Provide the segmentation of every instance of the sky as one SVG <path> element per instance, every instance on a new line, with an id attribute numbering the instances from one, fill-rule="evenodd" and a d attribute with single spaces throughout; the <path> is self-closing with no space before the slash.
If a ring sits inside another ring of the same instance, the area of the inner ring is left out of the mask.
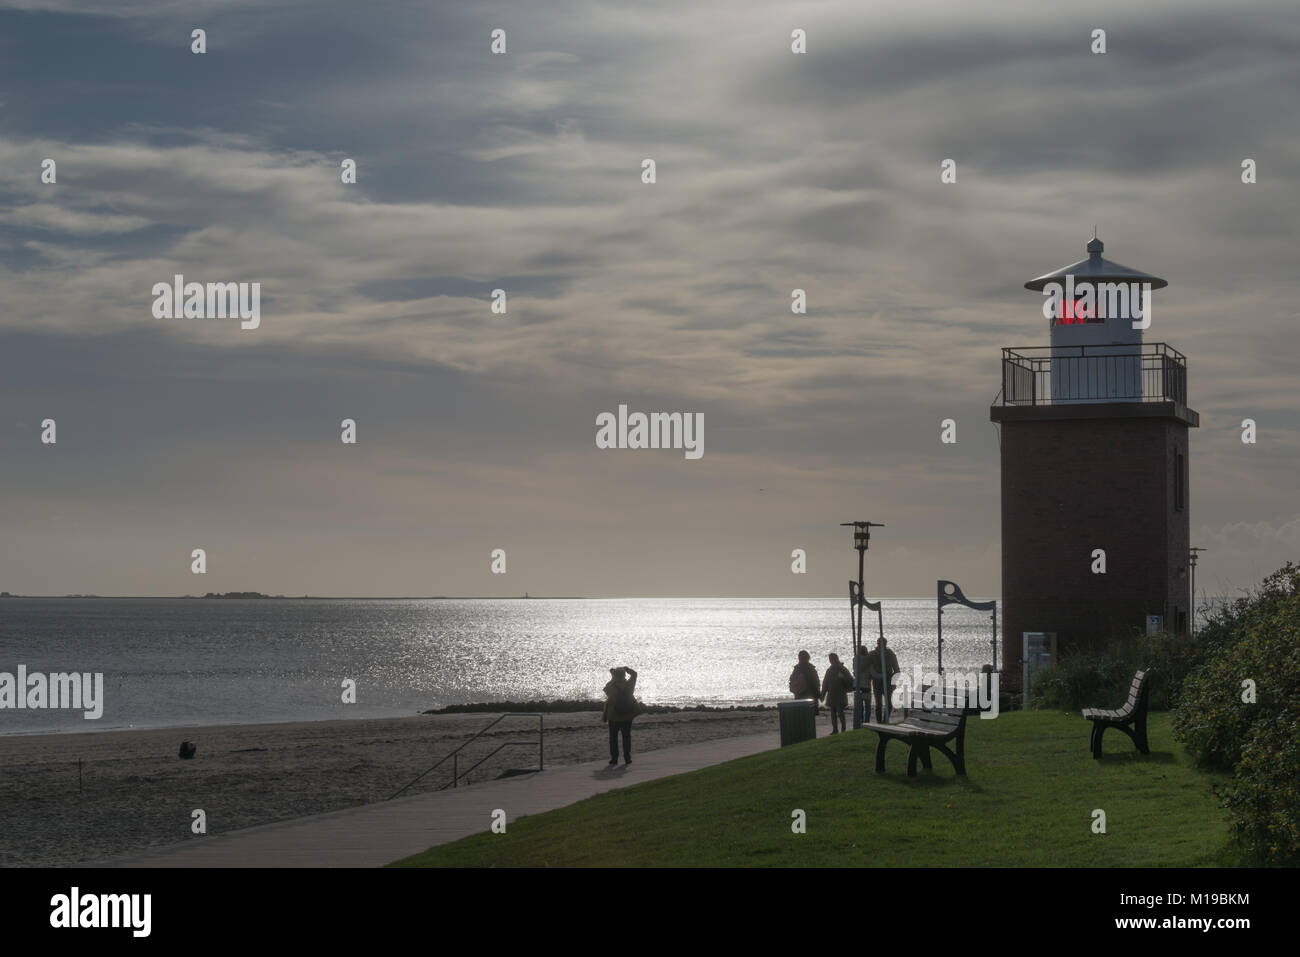
<path id="1" fill-rule="evenodd" d="M 998 431 L 989 420 L 1004 346 L 1047 345 L 1041 301 L 1023 282 L 1081 258 L 1095 226 L 1110 259 L 1166 278 L 1146 340 L 1167 342 L 1188 357 L 1190 405 L 1202 418 L 1191 434 L 1189 496 L 1199 592 L 1236 595 L 1300 552 L 1297 227 L 1300 223 L 1300 9 L 1293 3 L 717 2 L 117 2 L 0 0 L 0 589 L 22 594 L 176 595 L 251 590 L 290 595 L 841 596 L 857 565 L 846 520 L 878 521 L 866 570 L 869 595 L 928 596 L 943 577 L 974 598 L 1000 592 Z M 261 282 L 261 324 L 154 318 L 152 287 L 180 273 L 190 282 Z M 597 448 L 596 416 L 619 408 L 704 414 L 704 453 Z M 1258 182 L 1241 183 L 1242 159 L 1256 160 Z M 791 313 L 793 289 L 806 290 L 807 314 Z M 1245 417 L 1257 420 L 1257 443 L 1240 441 Z M 340 441 L 342 419 L 356 420 L 356 444 Z M 956 420 L 956 443 L 939 442 L 943 419 Z M 206 551 L 206 575 L 191 573 L 194 548 Z M 41 443 L 43 420 L 56 420 L 56 444 Z M 207 53 L 191 52 L 193 29 L 205 30 Z M 943 160 L 956 162 L 956 183 L 940 183 Z M 56 160 L 56 183 L 42 183 L 43 159 Z M 494 29 L 505 30 L 506 53 L 490 52 Z M 791 52 L 794 29 L 805 30 L 807 53 Z M 506 314 L 490 309 L 496 288 L 507 291 Z M 356 161 L 356 183 L 341 182 L 343 160 Z M 1092 53 L 1094 29 L 1106 30 L 1106 53 Z M 793 550 L 806 553 L 806 574 L 792 573 Z"/>

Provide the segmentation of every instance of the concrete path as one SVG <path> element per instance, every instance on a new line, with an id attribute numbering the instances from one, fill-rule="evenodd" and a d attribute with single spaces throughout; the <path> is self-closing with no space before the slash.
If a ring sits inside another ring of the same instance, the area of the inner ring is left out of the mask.
<path id="1" fill-rule="evenodd" d="M 776 729 L 762 734 L 730 738 L 634 754 L 633 764 L 611 767 L 604 761 L 554 767 L 538 773 L 492 781 L 456 789 L 423 794 L 206 837 L 103 862 L 96 866 L 142 867 L 378 867 L 432 847 L 490 829 L 493 810 L 504 809 L 507 821 L 573 804 L 592 795 L 652 779 L 683 773 L 779 747 Z"/>

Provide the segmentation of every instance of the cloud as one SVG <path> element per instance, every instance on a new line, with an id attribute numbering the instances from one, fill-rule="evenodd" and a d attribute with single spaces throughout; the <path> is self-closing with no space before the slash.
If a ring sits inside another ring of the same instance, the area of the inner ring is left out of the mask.
<path id="1" fill-rule="evenodd" d="M 847 3 L 618 5 L 393 5 L 403 29 L 348 4 L 0 4 L 15 68 L 0 155 L 0 336 L 12 345 L 0 361 L 12 384 L 26 362 L 55 372 L 6 396 L 32 416 L 64 395 L 79 416 L 105 401 L 123 404 L 121 432 L 151 469 L 227 502 L 226 471 L 203 471 L 202 435 L 241 436 L 230 473 L 295 476 L 262 492 L 291 512 L 290 539 L 339 505 L 328 495 L 336 419 L 365 398 L 367 462 L 394 505 L 375 505 L 376 521 L 396 521 L 417 499 L 406 479 L 443 453 L 439 502 L 459 502 L 485 467 L 517 470 L 491 486 L 529 512 L 571 516 L 570 535 L 595 547 L 628 499 L 596 495 L 585 481 L 593 415 L 622 401 L 708 414 L 713 487 L 693 492 L 718 523 L 750 515 L 721 490 L 747 473 L 789 476 L 777 521 L 794 521 L 808 500 L 856 502 L 869 487 L 882 508 L 908 515 L 917 541 L 995 534 L 996 440 L 986 410 L 999 384 L 999 347 L 1046 342 L 1039 301 L 1021 282 L 1079 257 L 1095 223 L 1112 258 L 1166 277 L 1150 339 L 1169 341 L 1189 356 L 1194 405 L 1206 418 L 1191 451 L 1196 513 L 1223 528 L 1242 515 L 1233 489 L 1253 475 L 1263 521 L 1288 508 L 1276 481 L 1300 446 L 1290 368 L 1296 316 L 1297 131 L 1282 122 L 1294 97 L 1300 27 L 1279 5 L 1246 19 L 1210 4 L 1100 8 L 1086 25 L 1069 9 L 1026 18 L 1016 5 L 946 5 L 944 19 Z M 262 282 L 262 327 L 153 319 L 150 287 L 179 273 L 191 280 Z M 682 473 L 640 463 L 655 480 L 598 459 L 647 509 L 674 513 Z M 149 488 L 148 473 L 99 446 L 59 494 L 94 501 L 94 472 Z M 1265 438 L 1248 461 L 1229 427 L 1255 414 Z M 957 417 L 962 444 L 939 457 L 938 421 Z M 1086 52 L 1094 18 L 1106 20 L 1110 53 Z M 188 25 L 203 22 L 212 53 L 188 54 Z M 137 433 L 149 404 L 185 411 Z M 41 496 L 41 464 L 28 460 L 23 494 Z M 488 53 L 488 28 L 508 29 L 509 54 Z M 312 403 L 328 408 L 329 429 L 305 432 Z M 671 570 L 677 547 L 666 532 L 653 561 Z M 792 26 L 809 29 L 809 54 L 789 53 Z M 1258 159 L 1260 183 L 1240 184 L 1241 157 Z M 58 160 L 59 184 L 40 184 L 39 161 Z M 414 438 L 434 420 L 443 438 L 437 450 Z M 690 576 L 669 571 L 652 592 L 671 593 Z M 508 315 L 489 312 L 491 289 L 507 289 Z M 939 183 L 939 161 L 957 160 L 957 185 Z M 790 313 L 791 289 L 807 290 L 809 314 Z M 358 160 L 357 184 L 339 182 L 342 159 Z M 658 183 L 641 184 L 643 158 L 657 160 Z M 253 404 L 224 393 L 219 382 L 238 382 Z M 54 56 L 61 64 L 57 84 L 37 65 Z M 745 580 L 712 570 L 718 589 Z M 88 376 L 107 400 L 77 389 Z M 931 503 L 953 502 L 946 522 Z"/>

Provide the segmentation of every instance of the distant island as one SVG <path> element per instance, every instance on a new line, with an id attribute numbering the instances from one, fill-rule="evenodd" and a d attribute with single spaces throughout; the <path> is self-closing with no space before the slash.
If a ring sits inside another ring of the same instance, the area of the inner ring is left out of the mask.
<path id="1" fill-rule="evenodd" d="M 208 599 L 256 599 L 285 598 L 283 595 L 272 596 L 262 593 L 254 591 L 249 591 L 245 592 L 207 593 L 201 597 Z"/>

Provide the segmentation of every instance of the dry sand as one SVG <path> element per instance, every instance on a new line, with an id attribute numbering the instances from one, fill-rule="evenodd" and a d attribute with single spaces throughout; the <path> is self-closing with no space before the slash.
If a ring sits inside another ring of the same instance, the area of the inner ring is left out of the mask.
<path id="1" fill-rule="evenodd" d="M 154 846 L 189 840 L 193 810 L 204 810 L 209 834 L 371 803 L 386 798 L 487 724 L 491 713 L 359 720 L 60 734 L 0 736 L 0 866 L 46 866 L 88 863 Z M 776 710 L 756 712 L 688 713 L 641 716 L 633 727 L 633 753 L 706 740 L 778 730 Z M 607 731 L 596 712 L 545 715 L 545 760 L 548 765 L 591 761 L 608 756 Z M 536 741 L 536 719 L 509 718 L 462 752 L 463 768 L 507 740 Z M 504 768 L 536 767 L 536 749 L 520 747 L 502 751 L 473 776 L 475 781 L 493 778 Z M 405 792 L 411 794 L 435 789 L 450 780 L 450 762 Z M 177 753 L 182 740 L 194 741 L 198 750 L 193 760 L 180 760 Z M 83 762 L 79 790 L 78 759 Z"/>

